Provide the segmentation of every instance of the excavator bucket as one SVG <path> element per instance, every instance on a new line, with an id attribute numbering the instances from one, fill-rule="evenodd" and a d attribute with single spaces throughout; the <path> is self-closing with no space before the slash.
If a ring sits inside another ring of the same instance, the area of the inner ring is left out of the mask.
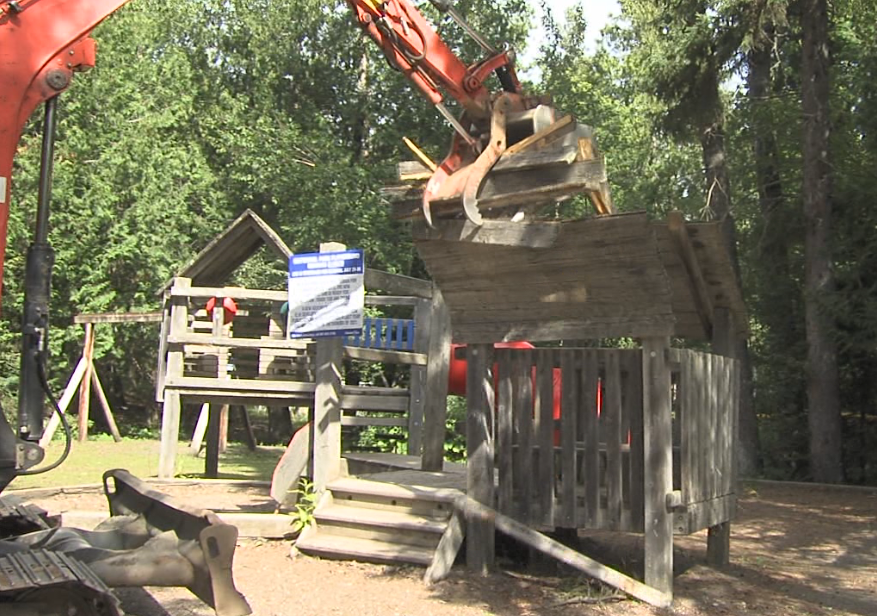
<path id="1" fill-rule="evenodd" d="M 39 529 L 0 541 L 0 612 L 5 616 L 56 616 L 61 613 L 81 616 L 122 616 L 120 605 L 110 587 L 184 586 L 221 616 L 245 616 L 251 613 L 250 606 L 234 585 L 232 565 L 238 532 L 235 527 L 224 523 L 212 512 L 191 507 L 153 489 L 125 470 L 112 470 L 104 474 L 104 486 L 112 516 L 91 531 L 59 527 L 40 529 L 40 517 L 35 512 L 25 511 L 26 516 Z M 21 504 L 11 503 L 20 514 Z"/>
<path id="2" fill-rule="evenodd" d="M 482 225 L 485 218 L 509 218 L 522 211 L 532 212 L 542 207 L 578 194 L 588 195 L 598 216 L 614 213 L 603 159 L 598 150 L 592 129 L 567 116 L 557 119 L 555 110 L 544 103 L 525 109 L 526 99 L 503 93 L 494 103 L 489 135 L 484 138 L 479 152 L 475 152 L 455 136 L 450 153 L 430 176 L 422 195 L 422 213 L 432 227 L 434 219 L 459 218 L 461 214 L 474 225 Z M 415 214 L 404 210 L 396 214 L 404 219 Z"/>

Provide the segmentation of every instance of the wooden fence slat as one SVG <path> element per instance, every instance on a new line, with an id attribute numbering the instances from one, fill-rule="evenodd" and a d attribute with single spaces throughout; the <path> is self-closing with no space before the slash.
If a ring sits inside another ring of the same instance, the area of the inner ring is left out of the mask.
<path id="1" fill-rule="evenodd" d="M 514 376 L 514 433 L 516 438 L 517 452 L 513 473 L 518 505 L 516 515 L 517 519 L 528 524 L 533 519 L 532 506 L 532 479 L 534 474 L 533 437 L 534 404 L 533 395 L 533 353 L 528 350 L 516 350 L 513 364 Z"/>
<path id="2" fill-rule="evenodd" d="M 638 349 L 628 354 L 626 363 L 628 374 L 626 403 L 629 407 L 630 427 L 630 492 L 631 526 L 632 530 L 642 532 L 644 522 L 644 459 L 643 404 L 642 349 Z"/>
<path id="3" fill-rule="evenodd" d="M 692 468 L 693 474 L 694 489 L 693 502 L 700 502 L 705 499 L 704 484 L 706 464 L 706 449 L 708 405 L 707 387 L 706 380 L 707 375 L 706 364 L 707 357 L 703 353 L 693 354 L 693 364 L 694 368 L 692 388 L 696 396 L 695 422 L 696 426 L 694 433 L 693 452 L 694 463 Z"/>
<path id="4" fill-rule="evenodd" d="M 471 343 L 468 347 L 467 361 L 467 494 L 477 502 L 489 506 L 494 503 L 494 448 L 492 422 L 494 403 L 492 372 L 492 345 Z M 467 532 L 467 564 L 471 572 L 482 575 L 489 573 L 494 564 L 495 555 L 494 528 L 490 521 L 476 522 L 469 520 Z"/>
<path id="5" fill-rule="evenodd" d="M 553 361 L 554 355 L 552 350 L 541 349 L 536 352 L 537 366 L 536 410 L 539 421 L 539 431 L 538 435 L 539 459 L 538 479 L 537 484 L 541 490 L 540 507 L 542 523 L 548 526 L 554 526 L 554 429 L 553 406 Z"/>
<path id="6" fill-rule="evenodd" d="M 733 408 L 735 378 L 733 372 L 734 361 L 727 357 L 723 357 L 723 395 L 721 407 L 721 441 L 722 445 L 721 454 L 721 481 L 718 496 L 725 496 L 733 492 L 732 479 L 732 460 L 731 453 L 734 443 L 731 427 L 733 423 Z"/>
<path id="7" fill-rule="evenodd" d="M 495 352 L 498 374 L 493 378 L 498 379 L 497 406 L 496 412 L 497 424 L 498 495 L 499 510 L 507 515 L 514 515 L 514 499 L 513 438 L 514 420 L 513 416 L 514 384 L 514 376 L 512 368 L 513 359 L 508 349 L 497 349 Z"/>
<path id="8" fill-rule="evenodd" d="M 709 406 L 707 431 L 707 447 L 706 451 L 707 457 L 706 478 L 706 498 L 711 499 L 716 497 L 717 444 L 716 439 L 716 422 L 718 410 L 718 401 L 716 381 L 718 374 L 716 355 L 708 354 L 707 374 L 705 384 L 708 394 Z"/>
<path id="9" fill-rule="evenodd" d="M 595 528 L 599 526 L 600 490 L 600 459 L 599 444 L 600 438 L 596 405 L 596 395 L 598 383 L 598 359 L 596 351 L 589 349 L 584 354 L 582 389 L 582 418 L 584 425 L 584 458 L 585 522 L 587 526 Z"/>
<path id="10" fill-rule="evenodd" d="M 621 526 L 622 502 L 622 481 L 623 483 L 621 450 L 622 438 L 622 400 L 620 360 L 619 351 L 608 351 L 607 365 L 605 380 L 606 394 L 603 400 L 602 414 L 605 418 L 605 433 L 607 452 L 606 481 L 607 489 L 607 521 L 609 529 L 617 529 Z"/>
<path id="11" fill-rule="evenodd" d="M 576 375 L 575 356 L 573 351 L 562 349 L 560 353 L 562 395 L 561 410 L 561 432 L 560 436 L 561 454 L 561 505 L 559 525 L 565 528 L 576 528 L 576 476 L 577 472 L 576 439 L 576 423 L 578 411 L 581 407 L 576 390 L 579 380 Z"/>
<path id="12" fill-rule="evenodd" d="M 694 474 L 695 470 L 696 420 L 696 392 L 693 373 L 696 360 L 693 353 L 682 350 L 681 355 L 680 402 L 680 408 L 682 425 L 680 446 L 681 486 L 684 502 L 689 503 L 694 502 L 693 497 L 695 490 Z"/>

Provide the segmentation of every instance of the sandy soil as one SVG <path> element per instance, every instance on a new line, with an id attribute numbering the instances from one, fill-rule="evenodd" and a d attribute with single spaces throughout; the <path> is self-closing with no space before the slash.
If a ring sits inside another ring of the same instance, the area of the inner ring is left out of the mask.
<path id="1" fill-rule="evenodd" d="M 524 616 L 534 614 L 602 614 L 607 616 L 665 614 L 700 616 L 757 614 L 766 616 L 831 615 L 877 616 L 877 491 L 759 483 L 746 486 L 740 499 L 738 517 L 732 528 L 732 566 L 720 572 L 704 565 L 705 534 L 677 538 L 675 554 L 676 571 L 674 607 L 659 611 L 592 585 L 584 577 L 543 564 L 538 570 L 501 558 L 502 570 L 489 578 L 473 578 L 460 566 L 448 580 L 428 589 L 421 582 L 422 569 L 317 560 L 307 557 L 289 558 L 290 542 L 241 539 L 236 555 L 234 571 L 237 587 L 247 596 L 257 616 L 317 615 L 384 616 L 486 616 Z M 118 591 L 130 616 L 210 616 L 213 612 L 182 589 L 150 589 L 151 594 L 135 591 Z M 214 486 L 161 487 L 164 492 L 186 497 L 192 505 L 220 509 L 259 510 L 270 506 L 263 489 Z M 582 541 L 586 553 L 634 573 L 642 568 L 640 537 L 603 534 L 586 536 Z M 89 493 L 58 493 L 30 500 L 54 512 L 72 509 L 95 510 L 104 507 L 102 497 Z"/>

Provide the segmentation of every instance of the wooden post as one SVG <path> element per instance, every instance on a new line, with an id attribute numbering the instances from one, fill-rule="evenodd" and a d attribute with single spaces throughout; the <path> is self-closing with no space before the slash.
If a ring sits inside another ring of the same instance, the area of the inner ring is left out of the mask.
<path id="1" fill-rule="evenodd" d="M 179 392 L 173 391 L 165 391 L 163 405 L 158 477 L 164 479 L 173 477 L 175 470 L 175 464 L 179 435 L 181 404 Z M 175 336 L 185 335 L 187 326 L 188 300 L 187 296 L 177 296 L 172 298 L 171 318 L 168 335 Z M 168 351 L 166 377 L 171 378 L 181 377 L 183 373 L 183 347 L 177 347 L 174 351 Z M 191 279 L 179 277 L 174 279 L 173 286 L 182 289 L 191 288 Z"/>
<path id="2" fill-rule="evenodd" d="M 218 444 L 218 449 L 219 453 L 224 453 L 227 451 L 228 443 L 229 419 L 229 404 L 223 404 L 220 408 L 219 421 Z"/>
<path id="3" fill-rule="evenodd" d="M 218 474 L 220 447 L 220 438 L 222 409 L 219 405 L 213 404 L 209 406 L 207 429 L 207 438 L 205 458 L 205 477 L 209 479 L 214 479 L 218 478 Z M 227 408 L 227 405 L 222 405 L 223 408 Z"/>
<path id="4" fill-rule="evenodd" d="M 203 403 L 200 410 L 190 445 L 190 453 L 195 456 L 199 456 L 207 430 L 211 403 Z"/>
<path id="5" fill-rule="evenodd" d="M 115 442 L 121 442 L 122 439 L 107 398 L 95 367 L 92 364 L 91 377 L 91 381 L 103 410 L 110 431 Z"/>
<path id="6" fill-rule="evenodd" d="M 90 323 L 86 323 L 84 340 L 83 357 L 86 363 L 85 369 L 85 373 L 80 383 L 79 394 L 78 425 L 78 442 L 84 442 L 87 440 L 90 399 L 91 375 L 93 371 L 94 337 L 94 326 Z"/>
<path id="7" fill-rule="evenodd" d="M 735 338 L 732 315 L 727 308 L 715 308 L 713 318 L 713 335 L 712 344 L 713 352 L 728 357 L 734 357 L 737 346 Z M 731 526 L 730 521 L 725 521 L 716 525 L 709 527 L 707 541 L 707 558 L 708 564 L 714 567 L 726 567 L 730 561 L 730 538 Z M 731 438 L 734 442 L 722 444 L 731 449 L 731 456 L 736 456 L 736 434 L 732 433 Z M 736 477 L 732 474 L 732 486 L 736 486 Z M 715 387 L 717 383 L 711 382 L 708 387 Z M 732 461 L 732 468 L 737 467 Z"/>
<path id="8" fill-rule="evenodd" d="M 316 343 L 316 382 L 313 427 L 314 425 L 313 474 L 314 489 L 319 492 L 325 490 L 328 483 L 339 476 L 341 472 L 341 413 L 342 381 L 341 368 L 343 357 L 343 342 L 341 337 L 319 338 Z M 332 252 L 345 250 L 345 245 L 333 242 L 320 244 L 320 252 Z"/>
<path id="9" fill-rule="evenodd" d="M 494 503 L 494 452 L 493 415 L 494 399 L 492 374 L 492 344 L 469 344 L 467 352 L 467 494 L 475 501 L 491 508 Z M 486 575 L 493 569 L 495 561 L 495 531 L 493 522 L 488 519 L 467 519 L 467 565 L 474 574 Z"/>
<path id="10" fill-rule="evenodd" d="M 448 377 L 450 365 L 451 325 L 449 312 L 439 288 L 433 284 L 433 296 L 429 302 L 428 358 L 424 396 L 423 450 L 421 468 L 425 471 L 443 471 L 444 445 L 446 433 Z"/>
<path id="11" fill-rule="evenodd" d="M 244 428 L 244 435 L 249 451 L 256 451 L 257 447 L 257 443 L 248 411 L 246 405 L 238 405 L 237 407 L 241 416 L 242 424 Z"/>
<path id="12" fill-rule="evenodd" d="M 645 583 L 662 592 L 671 594 L 673 585 L 673 537 L 672 516 L 667 506 L 667 497 L 672 491 L 672 430 L 670 389 L 671 379 L 668 357 L 670 343 L 668 337 L 652 337 L 643 339 L 643 421 L 644 431 Z"/>
<path id="13" fill-rule="evenodd" d="M 71 377 L 59 402 L 59 409 L 63 414 L 66 410 L 74 396 L 85 372 L 86 364 L 85 358 L 81 357 L 74 372 Z M 60 419 L 57 413 L 52 413 L 41 438 L 38 445 L 45 448 L 52 439 L 60 423 Z"/>

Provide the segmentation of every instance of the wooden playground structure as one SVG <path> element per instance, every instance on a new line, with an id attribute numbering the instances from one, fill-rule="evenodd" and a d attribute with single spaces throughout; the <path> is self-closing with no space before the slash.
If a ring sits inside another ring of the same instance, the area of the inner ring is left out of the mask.
<path id="1" fill-rule="evenodd" d="M 300 550 L 324 556 L 429 564 L 427 579 L 439 579 L 451 565 L 465 536 L 467 565 L 476 572 L 493 568 L 497 528 L 658 606 L 671 601 L 673 536 L 708 529 L 708 560 L 715 565 L 727 563 L 736 488 L 735 451 L 739 380 L 737 361 L 731 357 L 737 338 L 746 334 L 746 311 L 718 223 L 685 223 L 677 213 L 660 223 L 635 214 L 561 223 L 488 221 L 479 228 L 460 221 L 439 221 L 434 229 L 414 223 L 415 243 L 432 276 L 432 283 L 370 270 L 366 272 L 366 305 L 405 307 L 412 315 L 355 339 L 286 340 L 281 308 L 287 292 L 226 287 L 203 264 L 183 272 L 165 290 L 158 389 L 163 405 L 161 476 L 172 476 L 184 402 L 211 403 L 207 461 L 216 459 L 218 405 L 308 406 L 312 422 L 289 445 L 299 463 L 324 496 L 317 510 L 317 524 L 299 539 Z M 572 531 L 607 530 L 644 534 L 645 585 L 553 542 L 541 533 L 564 529 Z M 450 341 L 467 344 L 467 465 L 443 464 Z M 407 429 L 407 456 L 361 459 L 342 452 L 342 426 L 399 426 Z M 408 389 L 344 383 L 344 358 L 407 364 L 412 367 Z M 211 317 L 195 309 L 209 298 L 234 298 L 240 310 L 230 327 L 217 308 Z M 671 338 L 712 344 L 712 352 L 671 347 Z M 494 348 L 494 343 L 523 339 L 543 345 L 533 349 Z M 588 344 L 614 338 L 611 348 Z M 211 246 L 195 262 L 210 261 Z M 280 242 L 278 254 L 290 253 Z"/>

